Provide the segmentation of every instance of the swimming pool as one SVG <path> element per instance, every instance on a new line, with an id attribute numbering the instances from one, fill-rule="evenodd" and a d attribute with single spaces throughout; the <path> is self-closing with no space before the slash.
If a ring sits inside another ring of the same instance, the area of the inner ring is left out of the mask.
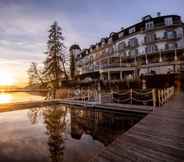
<path id="1" fill-rule="evenodd" d="M 7 161 L 36 162 L 62 162 L 77 162 L 75 161 L 85 162 L 101 151 L 113 141 L 118 136 L 126 131 L 145 116 L 143 114 L 129 113 L 110 112 L 93 109 L 70 107 L 62 105 L 54 105 L 52 106 L 21 110 L 12 112 L 0 113 L 0 151 L 0 161 L 9 162 Z"/>

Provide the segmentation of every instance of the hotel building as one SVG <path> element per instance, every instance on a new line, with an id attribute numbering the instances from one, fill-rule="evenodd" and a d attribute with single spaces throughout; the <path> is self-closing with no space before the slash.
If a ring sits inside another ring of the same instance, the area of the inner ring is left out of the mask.
<path id="1" fill-rule="evenodd" d="M 112 32 L 107 38 L 102 38 L 100 42 L 90 46 L 90 48 L 81 50 L 79 46 L 75 45 L 71 46 L 70 51 L 75 57 L 75 77 L 80 80 L 96 80 L 119 80 L 134 79 L 143 75 L 154 75 L 175 74 L 179 74 L 184 68 L 184 24 L 182 21 L 180 16 L 176 15 L 171 15 L 161 16 L 159 12 L 155 18 L 149 15 L 142 18 L 141 22 L 126 28 L 122 28 L 119 32 Z"/>

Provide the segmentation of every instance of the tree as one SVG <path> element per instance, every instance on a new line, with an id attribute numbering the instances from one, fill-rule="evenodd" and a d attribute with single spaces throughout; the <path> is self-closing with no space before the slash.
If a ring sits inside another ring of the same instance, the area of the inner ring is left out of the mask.
<path id="1" fill-rule="evenodd" d="M 73 53 L 70 53 L 70 73 L 71 79 L 74 79 L 75 73 L 75 58 Z"/>
<path id="2" fill-rule="evenodd" d="M 41 84 L 43 87 L 44 83 L 43 79 L 41 75 L 42 75 L 41 68 L 40 70 L 35 62 L 32 62 L 27 72 L 28 74 L 29 80 L 29 84 L 30 86 L 36 84 Z"/>
<path id="3" fill-rule="evenodd" d="M 44 70 L 45 75 L 50 76 L 54 82 L 55 87 L 56 89 L 59 85 L 59 80 L 61 75 L 64 75 L 65 79 L 69 79 L 68 78 L 65 67 L 65 57 L 64 52 L 65 48 L 64 43 L 63 44 L 64 39 L 61 27 L 56 23 L 58 22 L 54 22 L 53 25 L 52 24 L 49 31 L 49 35 L 48 37 L 49 39 L 47 43 L 48 47 L 48 52 L 46 52 L 47 56 L 47 57 L 44 63 L 45 67 L 45 72 Z"/>

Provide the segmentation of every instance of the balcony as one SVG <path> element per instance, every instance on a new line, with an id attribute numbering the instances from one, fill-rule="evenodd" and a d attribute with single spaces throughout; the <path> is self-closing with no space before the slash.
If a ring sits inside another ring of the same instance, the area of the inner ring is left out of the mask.
<path id="1" fill-rule="evenodd" d="M 154 27 L 154 28 L 147 30 L 145 29 L 144 31 L 145 33 L 157 30 L 165 28 L 169 28 L 174 27 L 172 28 L 179 26 L 183 24 L 179 21 L 174 21 L 173 24 L 168 26 L 167 25 L 166 26 L 164 22 L 155 24 Z"/>
<path id="2" fill-rule="evenodd" d="M 173 35 L 174 36 L 163 37 L 159 40 L 163 41 L 176 41 L 181 39 L 182 37 L 181 36 Z"/>
<path id="3" fill-rule="evenodd" d="M 150 41 L 144 41 L 143 40 L 142 45 L 147 45 L 156 43 L 166 41 L 176 41 L 182 39 L 182 35 L 177 35 L 179 36 L 172 35 L 174 36 L 164 37 L 159 37 Z"/>
<path id="4" fill-rule="evenodd" d="M 104 69 L 115 68 L 121 68 L 122 67 L 123 68 L 134 67 L 137 65 L 134 63 L 113 63 L 109 64 L 104 64 L 100 66 L 100 69 Z"/>

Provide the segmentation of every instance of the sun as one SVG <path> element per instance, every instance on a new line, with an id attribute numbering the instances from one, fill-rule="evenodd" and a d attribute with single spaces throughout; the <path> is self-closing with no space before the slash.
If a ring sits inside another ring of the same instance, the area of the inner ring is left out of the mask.
<path id="1" fill-rule="evenodd" d="M 15 80 L 12 74 L 8 72 L 0 71 L 0 86 L 9 86 L 14 85 L 15 81 Z"/>

